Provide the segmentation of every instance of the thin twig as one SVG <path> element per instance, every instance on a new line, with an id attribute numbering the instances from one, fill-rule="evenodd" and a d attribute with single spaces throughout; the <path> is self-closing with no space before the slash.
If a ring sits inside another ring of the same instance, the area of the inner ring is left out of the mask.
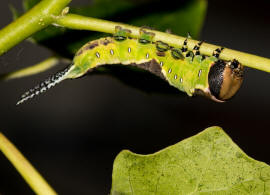
<path id="1" fill-rule="evenodd" d="M 128 29 L 132 31 L 131 37 L 139 37 L 139 32 L 140 28 L 133 26 L 120 23 L 103 20 L 89 17 L 82 16 L 74 14 L 68 14 L 56 20 L 55 25 L 73 29 L 84 30 L 89 30 L 110 33 L 114 33 L 115 29 L 115 26 L 121 26 Z M 230 49 L 225 48 L 222 52 L 220 56 L 221 59 L 228 60 L 237 59 L 241 63 L 246 66 L 268 72 L 270 72 L 270 59 Z M 174 35 L 162 32 L 151 30 L 147 30 L 155 33 L 155 40 L 159 40 L 167 43 L 173 46 L 178 47 L 182 47 L 183 43 L 186 38 L 184 37 Z M 200 49 L 200 53 L 208 56 L 212 55 L 214 50 L 220 47 L 220 46 L 204 43 L 203 43 Z M 198 41 L 189 39 L 188 44 L 188 49 L 191 50 L 195 45 Z"/>
<path id="2" fill-rule="evenodd" d="M 13 165 L 33 190 L 36 194 L 45 195 L 53 195 L 57 194 L 49 185 L 45 180 L 31 164 L 9 140 L 0 132 L 0 149 L 3 153 Z"/>

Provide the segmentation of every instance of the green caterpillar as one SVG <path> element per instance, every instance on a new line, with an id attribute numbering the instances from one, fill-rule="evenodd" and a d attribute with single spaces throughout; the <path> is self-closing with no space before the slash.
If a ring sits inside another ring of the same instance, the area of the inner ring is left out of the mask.
<path id="1" fill-rule="evenodd" d="M 146 70 L 166 80 L 171 85 L 191 96 L 195 94 L 200 94 L 218 102 L 222 102 L 232 97 L 237 92 L 241 85 L 243 80 L 243 66 L 236 60 L 228 61 L 220 60 L 219 55 L 223 48 L 219 48 L 214 51 L 212 56 L 205 56 L 201 55 L 199 50 L 202 43 L 201 41 L 194 47 L 193 51 L 188 51 L 187 46 L 187 39 L 185 40 L 181 49 L 172 47 L 165 43 L 160 41 L 153 42 L 154 34 L 143 29 L 140 30 L 140 37 L 137 39 L 130 37 L 131 31 L 117 26 L 114 36 L 100 39 L 92 41 L 84 45 L 76 54 L 71 65 L 64 70 L 54 75 L 34 88 L 26 92 L 21 98 L 17 105 L 45 91 L 60 82 L 66 79 L 74 79 L 83 76 L 89 71 L 101 65 L 112 64 L 132 65 Z"/>

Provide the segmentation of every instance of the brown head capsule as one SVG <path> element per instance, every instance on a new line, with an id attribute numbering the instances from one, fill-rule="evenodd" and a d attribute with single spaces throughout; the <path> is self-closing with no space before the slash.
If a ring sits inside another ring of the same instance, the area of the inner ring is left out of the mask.
<path id="1" fill-rule="evenodd" d="M 229 99 L 234 96 L 240 87 L 243 81 L 243 70 L 244 68 L 237 60 L 229 61 L 218 60 L 211 66 L 208 77 L 209 89 L 208 95 L 207 96 L 216 101 L 221 102 L 225 101 Z"/>

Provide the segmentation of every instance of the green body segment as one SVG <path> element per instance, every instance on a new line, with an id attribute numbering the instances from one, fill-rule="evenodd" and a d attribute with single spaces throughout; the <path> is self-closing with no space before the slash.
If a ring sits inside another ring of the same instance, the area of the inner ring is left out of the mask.
<path id="1" fill-rule="evenodd" d="M 199 89 L 205 91 L 209 89 L 208 80 L 208 75 L 210 67 L 217 59 L 216 57 L 206 57 L 206 59 L 202 59 L 203 56 L 199 55 L 195 55 L 194 57 L 186 57 L 186 52 L 183 52 L 183 58 L 177 59 L 172 54 L 172 48 L 162 52 L 158 52 L 156 42 L 144 43 L 139 42 L 138 39 L 131 38 L 127 38 L 124 40 L 118 41 L 111 37 L 103 38 L 88 43 L 79 50 L 74 59 L 72 67 L 66 76 L 66 78 L 76 78 L 82 76 L 92 69 L 102 65 L 117 64 L 129 65 L 131 64 L 143 67 L 139 65 L 155 62 L 156 66 L 155 71 L 160 71 L 160 75 L 167 80 L 169 84 L 186 93 L 190 96 L 194 95 L 195 89 Z"/>

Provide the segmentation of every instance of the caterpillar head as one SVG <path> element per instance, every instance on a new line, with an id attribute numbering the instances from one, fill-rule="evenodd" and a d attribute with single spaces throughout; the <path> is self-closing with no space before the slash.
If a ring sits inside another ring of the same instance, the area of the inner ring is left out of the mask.
<path id="1" fill-rule="evenodd" d="M 211 66 L 208 77 L 209 89 L 209 93 L 208 97 L 216 101 L 221 102 L 225 101 L 229 99 L 234 96 L 239 89 L 243 81 L 243 72 L 244 68 L 237 60 L 229 61 L 218 60 Z"/>

